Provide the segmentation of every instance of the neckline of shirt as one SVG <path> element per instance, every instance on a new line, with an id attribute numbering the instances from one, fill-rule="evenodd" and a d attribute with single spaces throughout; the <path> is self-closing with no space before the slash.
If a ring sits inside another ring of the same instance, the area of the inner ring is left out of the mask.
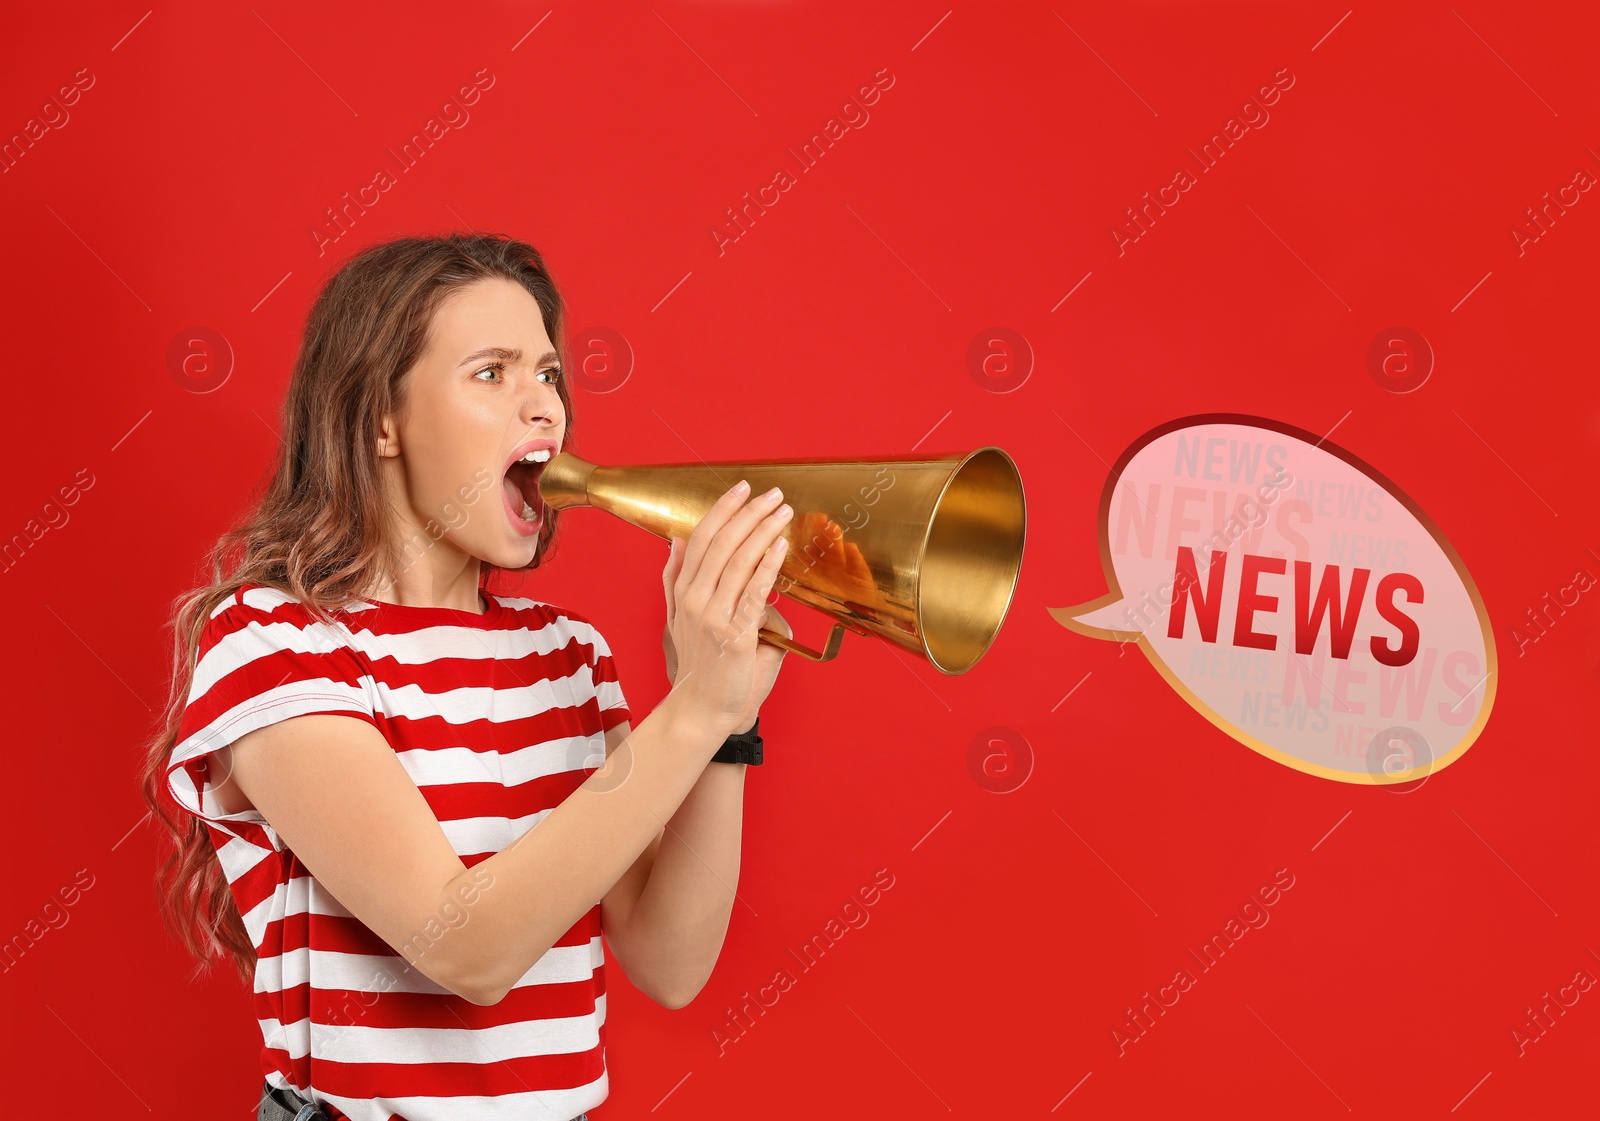
<path id="1" fill-rule="evenodd" d="M 499 618 L 505 609 L 496 597 L 480 589 L 480 598 L 486 603 L 486 610 L 481 613 L 475 613 L 454 608 L 437 606 L 404 605 L 362 596 L 360 601 L 371 606 L 375 614 L 385 617 L 429 622 L 438 625 L 449 625 L 487 627 Z"/>

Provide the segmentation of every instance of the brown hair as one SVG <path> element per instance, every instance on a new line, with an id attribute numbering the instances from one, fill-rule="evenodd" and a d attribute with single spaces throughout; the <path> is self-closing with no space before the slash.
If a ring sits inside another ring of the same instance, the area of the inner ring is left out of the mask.
<path id="1" fill-rule="evenodd" d="M 402 561 L 390 539 L 376 441 L 383 416 L 403 412 L 410 372 L 426 347 L 436 309 L 455 292 L 479 280 L 502 277 L 520 284 L 537 300 L 556 353 L 566 355 L 565 307 L 552 277 L 534 246 L 499 235 L 456 235 L 402 238 L 367 248 L 343 265 L 326 283 L 311 309 L 282 410 L 282 438 L 266 490 L 240 523 L 222 535 L 211 552 L 211 583 L 183 593 L 170 604 L 173 645 L 171 688 L 159 731 L 148 743 L 141 774 L 144 800 L 173 841 L 156 874 L 158 908 L 164 923 L 200 962 L 193 975 L 205 972 L 219 955 L 229 958 L 246 985 L 252 978 L 256 956 L 204 823 L 177 804 L 166 784 L 166 769 L 192 684 L 198 642 L 211 614 L 246 582 L 275 587 L 303 603 L 320 622 L 361 595 L 376 580 L 392 579 Z M 555 541 L 560 511 L 547 509 L 531 571 L 547 559 Z M 566 377 L 556 382 L 567 420 L 563 447 L 571 447 L 572 406 Z M 501 569 L 484 561 L 480 588 Z"/>

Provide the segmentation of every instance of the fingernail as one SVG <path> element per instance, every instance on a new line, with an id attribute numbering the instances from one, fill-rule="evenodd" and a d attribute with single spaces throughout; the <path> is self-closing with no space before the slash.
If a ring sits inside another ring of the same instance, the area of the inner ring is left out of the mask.
<path id="1" fill-rule="evenodd" d="M 781 487 L 775 486 L 763 495 L 763 498 L 770 499 L 777 497 L 781 494 Z"/>
<path id="2" fill-rule="evenodd" d="M 745 494 L 749 489 L 749 484 L 747 480 L 740 480 L 733 489 L 736 494 Z"/>

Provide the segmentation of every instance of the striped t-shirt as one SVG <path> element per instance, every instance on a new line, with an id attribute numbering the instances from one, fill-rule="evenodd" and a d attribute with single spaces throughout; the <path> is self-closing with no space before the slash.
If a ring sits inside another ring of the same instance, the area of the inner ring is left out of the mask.
<path id="1" fill-rule="evenodd" d="M 266 1082 L 299 1091 L 336 1121 L 568 1121 L 607 1098 L 604 961 L 598 902 L 493 1006 L 477 1006 L 432 981 L 345 909 L 309 872 L 258 811 L 223 814 L 207 778 L 206 754 L 273 722 L 311 713 L 340 713 L 371 722 L 391 745 L 467 868 L 487 859 L 533 827 L 604 762 L 604 733 L 629 717 L 608 645 L 583 617 L 539 601 L 488 595 L 485 614 L 360 600 L 336 615 L 338 627 L 319 625 L 299 601 L 271 587 L 250 583 L 214 610 L 201 636 L 192 688 L 168 765 L 168 785 L 179 804 L 205 821 L 257 955 L 253 1002 L 264 1040 L 261 1061 Z"/>

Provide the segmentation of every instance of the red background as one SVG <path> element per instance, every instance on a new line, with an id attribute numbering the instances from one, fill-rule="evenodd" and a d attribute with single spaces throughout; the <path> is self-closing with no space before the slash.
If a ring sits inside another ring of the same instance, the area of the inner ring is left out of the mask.
<path id="1" fill-rule="evenodd" d="M 636 359 L 622 387 L 576 400 L 582 451 L 599 462 L 960 453 L 993 442 L 1015 455 L 1027 486 L 1031 536 L 1008 623 L 979 667 L 953 679 L 881 643 L 856 638 L 826 667 L 789 659 L 763 717 L 769 762 L 750 777 L 741 897 L 716 974 L 689 1008 L 669 1013 L 609 972 L 611 1097 L 595 1116 L 1175 1116 L 1501 1116 L 1594 1110 L 1600 988 L 1587 993 L 1520 1057 L 1510 1031 L 1580 968 L 1600 978 L 1593 727 L 1579 701 L 1600 682 L 1600 590 L 1590 590 L 1520 653 L 1511 627 L 1582 568 L 1600 578 L 1591 464 L 1600 438 L 1592 332 L 1600 192 L 1587 193 L 1520 255 L 1508 229 L 1582 168 L 1600 177 L 1592 18 L 1583 5 L 1066 5 L 1016 7 L 664 4 L 630 11 L 529 5 L 169 6 L 15 7 L 4 14 L 1 130 L 9 136 L 82 67 L 95 83 L 0 181 L 8 261 L 5 537 L 21 532 L 82 468 L 95 484 L 5 572 L 10 866 L 0 934 L 18 933 L 80 868 L 95 886 L 3 976 L 7 1106 L 25 1111 L 253 1117 L 260 1037 L 244 993 L 224 977 L 195 983 L 152 909 L 154 841 L 133 777 L 165 688 L 166 610 L 272 462 L 276 412 L 310 301 L 322 279 L 356 248 L 403 234 L 489 228 L 531 240 L 546 254 L 581 326 L 620 331 Z M 1321 780 L 1266 760 L 1212 728 L 1141 659 L 1063 630 L 1045 612 L 1102 593 L 1094 514 L 1109 462 L 1149 427 L 1200 412 L 1245 412 L 1323 432 L 1394 479 L 1450 536 L 1489 605 L 1504 678 L 1485 734 L 1463 759 L 1409 795 Z M 572 515 L 559 560 L 529 586 L 596 619 L 615 649 L 626 695 L 641 717 L 660 697 L 661 547 L 620 521 Z M 1296 877 L 1271 914 L 1121 1057 L 1110 1032 L 1281 868 Z M 1109 231 L 1282 68 L 1296 80 L 1254 130 L 1121 255 Z M 720 256 L 710 230 L 882 68 L 895 77 L 870 114 Z M 495 83 L 448 134 L 320 257 L 311 230 L 484 67 Z M 719 1056 L 728 1007 L 770 980 L 881 868 L 895 877 L 869 916 Z M 1421 389 L 1397 395 L 1368 372 L 1368 344 L 1396 325 L 1428 338 L 1437 364 Z M 195 394 L 170 372 L 168 345 L 197 325 L 221 332 L 234 366 L 220 389 Z M 968 744 L 995 726 L 1031 745 L 1026 783 L 1001 795 L 974 781 Z M 1005 394 L 969 368 L 969 345 L 998 325 L 1027 339 L 1032 373 Z M 820 636 L 819 619 L 789 604 L 797 632 Z"/>

